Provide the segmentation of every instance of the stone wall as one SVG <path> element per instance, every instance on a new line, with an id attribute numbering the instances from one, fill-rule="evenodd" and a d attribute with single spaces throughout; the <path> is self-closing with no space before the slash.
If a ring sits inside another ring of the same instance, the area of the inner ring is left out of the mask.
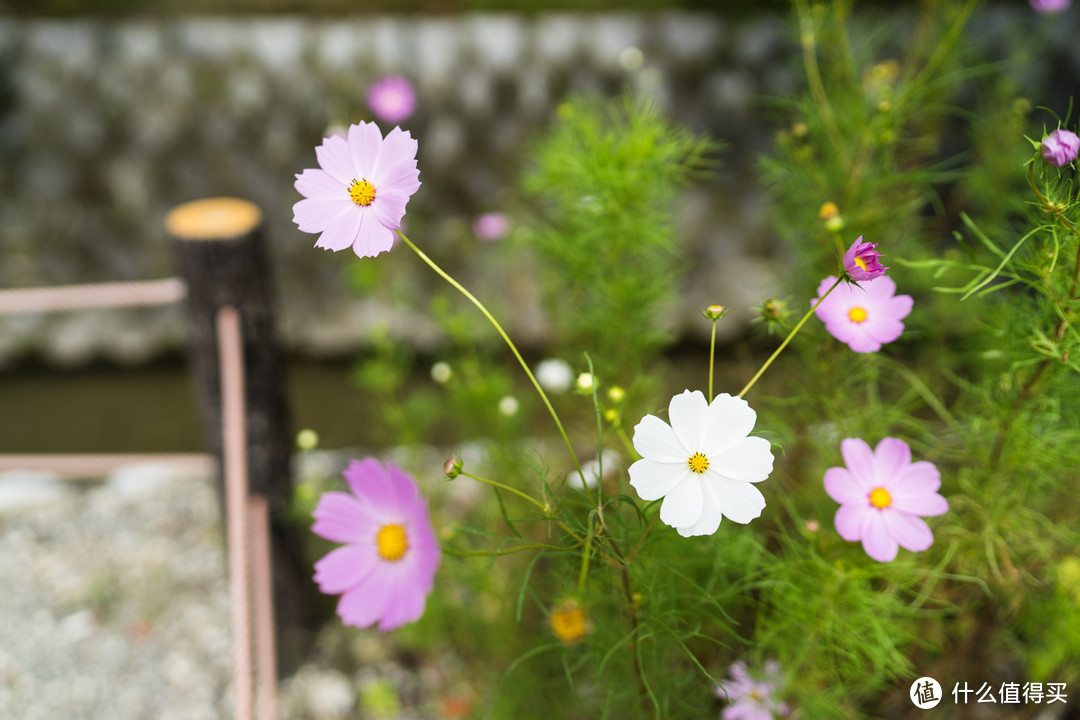
<path id="1" fill-rule="evenodd" d="M 0 288 L 167 277 L 176 267 L 161 225 L 168 208 L 194 198 L 223 194 L 251 198 L 264 209 L 279 291 L 283 337 L 291 350 L 325 353 L 353 350 L 379 323 L 422 344 L 438 339 L 423 310 L 439 279 L 401 252 L 380 259 L 369 293 L 349 293 L 343 272 L 356 258 L 311 250 L 315 236 L 300 233 L 291 222 L 294 174 L 315 163 L 314 150 L 328 125 L 365 117 L 364 90 L 383 73 L 402 73 L 416 83 L 420 108 L 403 126 L 418 137 L 422 187 L 408 207 L 409 233 L 483 296 L 508 298 L 502 314 L 526 341 L 542 342 L 547 326 L 527 265 L 471 237 L 470 220 L 481 211 L 522 209 L 514 188 L 524 163 L 524 147 L 570 93 L 594 91 L 615 95 L 627 87 L 652 96 L 677 122 L 730 143 L 717 177 L 688 190 L 678 217 L 695 268 L 686 289 L 685 317 L 672 319 L 679 327 L 695 321 L 698 306 L 720 301 L 741 311 L 773 293 L 767 261 L 772 241 L 751 165 L 774 133 L 762 98 L 793 94 L 801 81 L 787 19 L 767 15 L 735 22 L 710 14 L 492 15 L 327 19 L 274 18 L 95 21 L 0 20 Z M 134 363 L 183 342 L 180 315 L 174 310 L 136 310 L 0 318 L 0 363 L 32 353 L 67 364 L 100 356 Z M 1026 12 L 1019 7 L 985 15 L 989 28 L 1006 29 Z M 1052 28 L 1058 48 L 1069 48 L 1074 19 Z"/>

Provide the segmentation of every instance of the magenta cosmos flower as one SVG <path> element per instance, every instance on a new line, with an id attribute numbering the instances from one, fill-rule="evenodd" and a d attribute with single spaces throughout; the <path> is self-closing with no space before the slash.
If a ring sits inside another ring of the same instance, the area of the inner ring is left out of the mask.
<path id="1" fill-rule="evenodd" d="M 385 632 L 421 618 L 442 555 L 428 516 L 427 504 L 411 477 L 391 463 L 384 465 L 371 457 L 362 461 L 353 461 L 343 473 L 352 492 L 328 492 L 323 494 L 313 513 L 315 520 L 312 531 L 319 536 L 345 545 L 330 552 L 315 564 L 315 581 L 325 594 L 343 593 L 336 611 L 345 624 L 363 628 L 378 622 L 380 630 Z"/>
<path id="2" fill-rule="evenodd" d="M 1029 0 L 1032 8 L 1037 12 L 1041 14 L 1054 14 L 1062 12 L 1070 6 L 1071 0 Z"/>
<path id="3" fill-rule="evenodd" d="M 294 221 L 302 232 L 321 233 L 315 246 L 337 251 L 351 247 L 359 257 L 372 257 L 393 247 L 395 229 L 399 228 L 409 198 L 420 186 L 416 157 L 417 143 L 410 134 L 395 127 L 384 139 L 376 124 L 362 122 L 350 127 L 346 138 L 331 135 L 315 150 L 321 169 L 306 169 L 296 176 L 295 188 L 306 198 L 293 205 Z"/>
<path id="4" fill-rule="evenodd" d="M 774 660 L 766 661 L 763 679 L 752 678 L 744 661 L 737 661 L 730 666 L 731 679 L 726 680 L 715 690 L 721 699 L 726 699 L 730 704 L 723 709 L 721 717 L 725 720 L 774 720 L 775 716 L 786 717 L 792 712 L 787 704 L 779 701 L 777 697 L 782 679 L 779 664 Z"/>
<path id="5" fill-rule="evenodd" d="M 487 212 L 476 217 L 473 224 L 473 230 L 478 238 L 491 241 L 498 240 L 504 237 L 509 229 L 509 222 L 503 214 L 496 212 Z"/>
<path id="6" fill-rule="evenodd" d="M 855 352 L 877 352 L 882 344 L 894 341 L 902 334 L 904 327 L 902 320 L 912 311 L 913 301 L 909 295 L 895 295 L 896 285 L 890 277 L 885 276 L 857 285 L 840 284 L 817 306 L 815 313 L 825 324 L 827 330 L 837 339 L 845 343 Z M 810 304 L 815 304 L 838 279 L 834 276 L 828 276 L 819 285 L 817 296 Z"/>
<path id="7" fill-rule="evenodd" d="M 844 271 L 851 280 L 858 282 L 872 280 L 883 275 L 889 268 L 882 265 L 880 261 L 880 255 L 876 250 L 877 244 L 862 241 L 861 235 L 850 247 L 843 257 L 842 262 L 844 267 Z"/>
<path id="8" fill-rule="evenodd" d="M 412 86 L 407 79 L 399 75 L 390 75 L 382 78 L 372 84 L 367 93 L 367 103 L 372 113 L 378 120 L 391 124 L 395 124 L 403 121 L 412 115 L 416 106 L 416 97 Z"/>
<path id="9" fill-rule="evenodd" d="M 1080 137 L 1068 130 L 1058 129 L 1045 138 L 1040 146 L 1041 154 L 1047 162 L 1056 167 L 1063 167 L 1075 161 L 1080 151 Z"/>
<path id="10" fill-rule="evenodd" d="M 841 452 L 847 467 L 831 467 L 824 474 L 824 486 L 830 497 L 841 505 L 835 516 L 834 523 L 838 533 L 847 541 L 861 541 L 864 549 L 871 558 L 880 562 L 891 562 L 897 555 L 899 546 L 914 552 L 926 550 L 933 542 L 932 532 L 922 517 L 943 515 L 948 509 L 948 501 L 936 491 L 940 488 L 940 474 L 936 467 L 928 461 L 911 462 L 910 447 L 897 438 L 884 438 L 873 451 L 864 440 L 850 438 L 842 441 Z"/>

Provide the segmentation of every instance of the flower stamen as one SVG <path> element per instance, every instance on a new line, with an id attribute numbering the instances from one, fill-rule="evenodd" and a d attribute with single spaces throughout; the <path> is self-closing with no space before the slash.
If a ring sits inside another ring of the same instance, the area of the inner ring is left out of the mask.
<path id="1" fill-rule="evenodd" d="M 348 189 L 350 198 L 357 206 L 367 206 L 371 204 L 375 198 L 375 189 L 373 185 L 365 179 L 358 180 L 354 179 Z"/>
<path id="2" fill-rule="evenodd" d="M 376 536 L 377 552 L 381 558 L 390 562 L 395 562 L 403 558 L 408 549 L 408 540 L 404 528 L 398 524 L 388 524 L 381 527 Z"/>
<path id="3" fill-rule="evenodd" d="M 697 452 L 688 459 L 688 464 L 692 472 L 699 474 L 703 474 L 709 467 L 709 462 L 706 456 L 702 452 Z"/>
<path id="4" fill-rule="evenodd" d="M 888 508 L 891 504 L 891 495 L 885 488 L 877 487 L 872 490 L 869 497 L 870 503 L 875 507 L 881 509 Z"/>
<path id="5" fill-rule="evenodd" d="M 861 323 L 867 320 L 868 314 L 864 308 L 858 306 L 854 306 L 848 312 L 848 316 L 850 320 L 856 323 Z"/>

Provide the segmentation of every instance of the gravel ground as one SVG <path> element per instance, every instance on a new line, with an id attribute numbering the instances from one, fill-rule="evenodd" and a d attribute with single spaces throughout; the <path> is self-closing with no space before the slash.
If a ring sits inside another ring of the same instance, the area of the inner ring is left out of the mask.
<path id="1" fill-rule="evenodd" d="M 100 481 L 71 481 L 43 472 L 0 472 L 0 701 L 0 720 L 232 720 L 231 657 L 226 555 L 212 479 L 156 464 L 127 467 Z M 281 684 L 278 704 L 280 720 L 341 720 L 360 717 L 410 720 L 445 716 L 441 703 L 453 657 L 408 668 L 379 634 L 350 632 L 337 623 L 327 623 L 307 663 Z M 344 461 L 334 453 L 311 453 L 299 474 L 334 475 Z"/>

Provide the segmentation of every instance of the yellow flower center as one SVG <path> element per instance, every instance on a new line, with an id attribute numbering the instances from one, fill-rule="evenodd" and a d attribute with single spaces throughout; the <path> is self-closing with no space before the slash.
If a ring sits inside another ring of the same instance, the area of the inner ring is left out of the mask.
<path id="1" fill-rule="evenodd" d="M 387 524 L 380 528 L 376 536 L 377 551 L 381 558 L 390 562 L 396 562 L 404 556 L 408 549 L 408 543 L 405 529 L 399 524 Z"/>
<path id="2" fill-rule="evenodd" d="M 859 266 L 864 272 L 867 271 L 867 266 L 865 262 L 859 257 L 855 257 L 854 260 L 855 264 Z"/>
<path id="3" fill-rule="evenodd" d="M 351 200 L 356 204 L 360 206 L 367 206 L 371 204 L 375 197 L 375 189 L 373 185 L 365 179 L 357 180 L 354 179 L 350 185 L 348 190 Z"/>
<path id="4" fill-rule="evenodd" d="M 867 319 L 868 315 L 867 311 L 861 307 L 857 306 L 851 308 L 848 313 L 848 316 L 850 320 L 856 323 L 862 323 Z"/>
<path id="5" fill-rule="evenodd" d="M 891 504 L 891 497 L 889 492 L 885 488 L 879 487 L 872 490 L 869 497 L 871 504 L 875 507 L 881 509 L 888 508 Z"/>
<path id="6" fill-rule="evenodd" d="M 693 473 L 703 474 L 709 467 L 709 462 L 706 456 L 702 452 L 697 452 L 688 459 L 688 464 Z"/>

